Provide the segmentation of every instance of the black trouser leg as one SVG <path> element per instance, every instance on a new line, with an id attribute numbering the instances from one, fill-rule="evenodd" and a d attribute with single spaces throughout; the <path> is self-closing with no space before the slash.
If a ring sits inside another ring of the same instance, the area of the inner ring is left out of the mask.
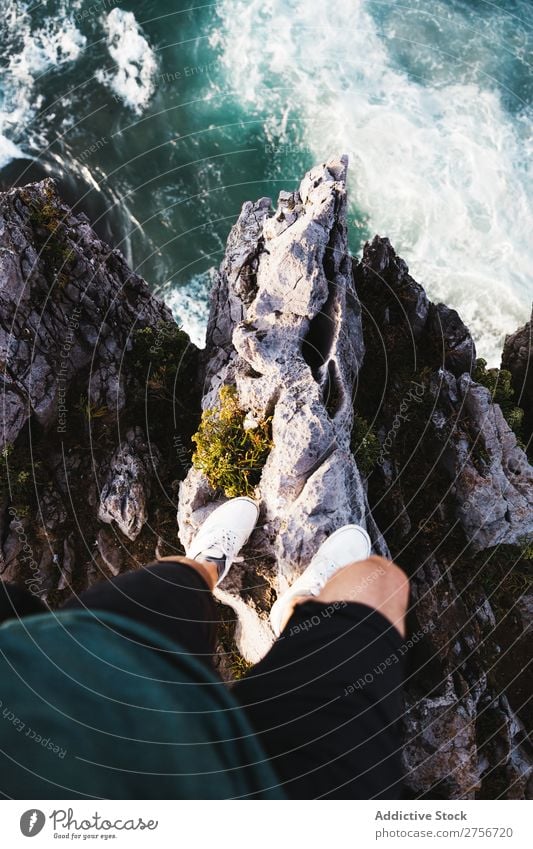
<path id="1" fill-rule="evenodd" d="M 176 562 L 163 562 L 123 574 L 111 580 L 101 581 L 79 595 L 72 598 L 64 605 L 64 609 L 84 608 L 94 611 L 96 617 L 98 611 L 106 611 L 121 615 L 157 630 L 178 645 L 177 654 L 182 648 L 206 662 L 211 663 L 216 641 L 216 633 L 219 620 L 217 609 L 210 590 L 202 577 L 192 567 Z"/>
<path id="2" fill-rule="evenodd" d="M 365 605 L 351 603 L 332 605 L 308 602 L 297 606 L 282 635 L 265 658 L 242 680 L 235 685 L 233 692 L 244 707 L 261 742 L 283 784 L 284 791 L 292 798 L 401 798 L 401 738 L 398 726 L 402 711 L 402 639 L 399 633 L 381 614 Z"/>

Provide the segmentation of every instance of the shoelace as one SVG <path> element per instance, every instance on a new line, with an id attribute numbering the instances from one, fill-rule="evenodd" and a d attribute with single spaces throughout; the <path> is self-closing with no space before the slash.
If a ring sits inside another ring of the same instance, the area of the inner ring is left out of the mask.
<path id="1" fill-rule="evenodd" d="M 226 529 L 215 529 L 207 534 L 204 540 L 202 540 L 202 551 L 205 552 L 211 548 L 220 549 L 222 554 L 226 559 L 226 565 L 236 562 L 242 562 L 244 558 L 235 556 L 235 551 L 238 543 L 237 536 L 233 531 Z"/>
<path id="2" fill-rule="evenodd" d="M 237 545 L 237 535 L 233 532 L 223 528 L 221 537 L 222 539 L 222 550 L 229 562 L 242 562 L 243 558 L 241 557 L 235 557 L 235 552 Z"/>

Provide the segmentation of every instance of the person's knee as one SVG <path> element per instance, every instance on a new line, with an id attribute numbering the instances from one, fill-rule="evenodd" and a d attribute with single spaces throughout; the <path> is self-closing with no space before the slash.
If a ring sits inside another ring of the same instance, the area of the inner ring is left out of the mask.
<path id="1" fill-rule="evenodd" d="M 403 635 L 405 627 L 404 621 L 409 599 L 409 581 L 406 574 L 396 563 L 379 556 L 371 556 L 366 560 L 353 563 L 340 570 L 328 581 L 319 595 L 318 600 L 329 603 L 337 601 L 360 603 L 370 606 L 378 610 L 390 620 Z"/>
<path id="2" fill-rule="evenodd" d="M 404 570 L 397 564 L 393 561 L 377 555 L 372 555 L 366 562 L 371 565 L 372 573 L 376 575 L 376 584 L 386 587 L 386 591 L 398 594 L 405 599 L 405 604 L 408 601 L 410 586 L 409 580 Z"/>
<path id="3" fill-rule="evenodd" d="M 350 594 L 357 593 L 362 589 L 373 589 L 380 592 L 397 592 L 407 597 L 409 592 L 409 581 L 404 571 L 394 562 L 378 555 L 372 555 L 368 559 L 352 563 L 337 572 L 327 583 L 324 588 L 337 590 L 342 588 Z"/>

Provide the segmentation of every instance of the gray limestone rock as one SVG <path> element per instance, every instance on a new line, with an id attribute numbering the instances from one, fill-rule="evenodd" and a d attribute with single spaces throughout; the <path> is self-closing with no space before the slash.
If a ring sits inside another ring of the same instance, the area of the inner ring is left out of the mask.
<path id="1" fill-rule="evenodd" d="M 261 475 L 257 493 L 261 506 L 261 526 L 250 542 L 262 551 L 250 568 L 253 573 L 261 572 L 276 592 L 282 592 L 303 570 L 326 535 L 349 521 L 367 525 L 368 507 L 364 484 L 349 448 L 353 415 L 351 391 L 364 355 L 359 304 L 353 287 L 346 229 L 346 159 L 342 157 L 316 167 L 305 176 L 297 192 L 282 192 L 276 210 L 270 215 L 270 201 L 263 199 L 254 204 L 247 203 L 230 235 L 227 250 L 215 287 L 207 340 L 207 379 L 203 407 L 217 406 L 220 385 L 236 384 L 240 404 L 252 422 L 272 416 L 273 447 Z M 178 520 L 182 543 L 186 546 L 215 501 L 204 476 L 192 469 L 181 487 Z M 272 638 L 267 619 L 260 611 L 243 616 L 242 599 L 223 585 L 226 603 L 230 602 L 240 617 L 239 648 L 248 660 L 257 659 L 257 633 L 267 633 L 271 639 L 259 641 L 265 650 Z M 378 552 L 387 553 L 387 548 L 373 521 L 368 525 Z"/>
<path id="2" fill-rule="evenodd" d="M 101 491 L 98 518 L 105 523 L 115 522 L 121 531 L 131 540 L 135 540 L 147 520 L 147 503 L 150 496 L 152 480 L 155 476 L 160 459 L 158 448 L 147 443 L 145 435 L 139 426 L 127 431 L 125 439 L 119 446 L 108 464 L 106 479 Z"/>
<path id="3" fill-rule="evenodd" d="M 533 470 L 515 435 L 505 420 L 498 404 L 493 403 L 489 390 L 473 381 L 467 373 L 457 379 L 447 372 L 441 371 L 433 379 L 431 389 L 435 402 L 432 422 L 437 436 L 443 443 L 441 462 L 450 475 L 457 507 L 457 514 L 466 536 L 473 548 L 479 550 L 502 544 L 516 544 L 533 537 Z"/>
<path id="4" fill-rule="evenodd" d="M 14 443 L 22 428 L 32 415 L 45 430 L 61 424 L 61 412 L 68 427 L 68 411 L 64 410 L 66 396 L 75 378 L 86 369 L 90 374 L 87 389 L 88 402 L 96 406 L 105 406 L 118 412 L 125 407 L 125 375 L 120 366 L 134 330 L 172 319 L 168 308 L 151 296 L 143 280 L 131 271 L 119 251 L 111 249 L 99 240 L 83 216 L 77 216 L 58 198 L 52 179 L 15 190 L 0 195 L 0 357 L 5 366 L 2 373 L 3 421 L 0 444 Z"/>
<path id="5" fill-rule="evenodd" d="M 518 403 L 524 410 L 524 437 L 528 442 L 533 435 L 533 311 L 531 320 L 512 334 L 506 337 L 502 357 L 502 368 L 509 370 L 512 376 L 512 382 Z"/>
<path id="6" fill-rule="evenodd" d="M 495 634 L 503 635 L 487 594 L 485 573 L 502 557 L 502 564 L 519 560 L 523 544 L 533 539 L 533 470 L 489 391 L 470 377 L 476 349 L 468 331 L 453 309 L 431 304 L 387 239 L 376 238 L 364 248 L 362 262 L 354 264 L 354 277 L 365 315 L 364 333 L 368 354 L 359 376 L 357 402 L 374 424 L 384 450 L 370 480 L 369 501 L 395 557 L 411 578 L 413 619 L 407 642 L 415 643 L 406 654 L 410 662 L 405 691 L 404 758 L 407 785 L 414 795 L 442 798 L 474 798 L 500 784 L 509 798 L 527 796 L 533 773 L 533 757 L 525 726 L 528 719 L 520 693 L 513 706 L 494 680 L 494 668 L 518 663 L 512 678 L 528 680 L 522 664 L 524 639 L 514 643 L 513 657 L 505 657 Z M 521 544 L 509 555 L 507 546 Z"/>
<path id="7" fill-rule="evenodd" d="M 45 598 L 58 589 L 60 598 L 68 595 L 74 572 L 76 587 L 102 577 L 102 562 L 94 541 L 99 535 L 98 516 L 100 487 L 106 488 L 101 509 L 106 521 L 115 520 L 131 540 L 137 536 L 146 518 L 146 506 L 157 448 L 148 456 L 144 438 L 129 440 L 127 450 L 116 449 L 137 420 L 144 425 L 151 411 L 139 410 L 138 399 L 149 363 L 136 364 L 130 354 L 138 331 L 149 330 L 157 341 L 160 328 L 176 328 L 169 309 L 151 293 L 146 283 L 130 269 L 121 253 L 102 242 L 82 213 L 76 215 L 60 198 L 51 179 L 0 194 L 0 343 L 2 410 L 1 448 L 6 447 L 1 473 L 2 499 L 7 499 L 1 514 L 3 578 L 21 583 L 35 578 L 36 591 Z M 116 558 L 107 550 L 110 571 Z M 180 444 L 181 434 L 178 426 L 174 435 Z M 196 375 L 184 376 L 192 384 Z"/>

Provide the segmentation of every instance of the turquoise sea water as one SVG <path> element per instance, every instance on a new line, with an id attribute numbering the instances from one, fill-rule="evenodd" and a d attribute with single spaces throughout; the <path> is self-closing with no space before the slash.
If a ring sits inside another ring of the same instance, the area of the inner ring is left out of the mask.
<path id="1" fill-rule="evenodd" d="M 151 0 L 115 4 L 108 0 L 0 0 L 0 181 L 3 188 L 48 174 L 58 177 L 68 198 L 88 213 L 104 236 L 121 247 L 135 268 L 164 296 L 196 339 L 201 339 L 211 270 L 220 261 L 227 233 L 243 201 L 294 187 L 306 168 L 335 152 L 350 154 L 350 239 L 354 254 L 374 231 L 389 236 L 433 299 L 442 299 L 459 310 L 475 334 L 480 352 L 496 363 L 503 335 L 528 318 L 533 294 L 533 182 L 531 174 L 533 111 L 533 3 L 529 0 L 353 0 L 222 0 L 215 3 Z"/>

